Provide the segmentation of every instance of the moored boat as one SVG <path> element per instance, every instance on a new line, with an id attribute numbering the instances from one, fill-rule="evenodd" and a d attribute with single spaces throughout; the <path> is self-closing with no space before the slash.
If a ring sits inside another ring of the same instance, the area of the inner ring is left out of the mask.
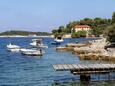
<path id="1" fill-rule="evenodd" d="M 21 49 L 21 53 L 24 55 L 37 56 L 41 56 L 45 53 L 40 49 L 40 50 L 28 49 Z"/>
<path id="2" fill-rule="evenodd" d="M 54 41 L 50 44 L 56 45 L 60 45 L 63 41 L 64 43 L 64 41 L 61 35 L 60 35 L 56 37 L 55 37 Z"/>
<path id="3" fill-rule="evenodd" d="M 20 46 L 15 45 L 10 43 L 10 44 L 7 45 L 7 50 L 12 52 L 16 52 L 20 51 Z"/>
<path id="4" fill-rule="evenodd" d="M 42 41 L 42 39 L 32 39 L 32 43 L 29 44 L 33 47 L 44 48 L 48 48 L 48 46 L 43 44 Z"/>
<path id="5" fill-rule="evenodd" d="M 64 41 L 62 37 L 63 36 L 58 36 L 53 40 L 56 42 L 60 43 Z"/>

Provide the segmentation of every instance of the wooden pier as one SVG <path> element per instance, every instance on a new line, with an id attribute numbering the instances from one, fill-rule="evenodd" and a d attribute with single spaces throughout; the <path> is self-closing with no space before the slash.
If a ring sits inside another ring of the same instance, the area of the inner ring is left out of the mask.
<path id="1" fill-rule="evenodd" d="M 75 74 L 80 75 L 80 79 L 81 81 L 84 80 L 88 80 L 86 81 L 90 80 L 90 74 L 103 74 L 108 73 L 108 74 L 112 72 L 115 72 L 115 64 L 103 64 L 99 63 L 101 64 L 61 64 L 53 65 L 53 68 L 57 71 L 70 71 L 72 74 L 77 75 Z"/>

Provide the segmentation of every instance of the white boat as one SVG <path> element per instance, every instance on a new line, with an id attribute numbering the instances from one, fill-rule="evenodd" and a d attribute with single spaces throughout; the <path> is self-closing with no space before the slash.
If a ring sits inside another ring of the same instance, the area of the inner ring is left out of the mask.
<path id="1" fill-rule="evenodd" d="M 43 44 L 42 41 L 42 39 L 32 39 L 32 43 L 29 44 L 34 47 L 44 48 L 48 48 L 48 46 Z"/>
<path id="2" fill-rule="evenodd" d="M 11 51 L 12 52 L 16 52 L 20 51 L 20 46 L 14 45 L 10 43 L 10 44 L 7 45 L 7 50 Z"/>
<path id="3" fill-rule="evenodd" d="M 37 56 L 41 56 L 45 53 L 41 50 L 37 50 L 31 49 L 22 49 L 20 50 L 23 55 L 24 55 Z"/>
<path id="4" fill-rule="evenodd" d="M 55 38 L 54 41 L 60 43 L 64 41 L 62 37 L 63 36 L 59 36 Z"/>

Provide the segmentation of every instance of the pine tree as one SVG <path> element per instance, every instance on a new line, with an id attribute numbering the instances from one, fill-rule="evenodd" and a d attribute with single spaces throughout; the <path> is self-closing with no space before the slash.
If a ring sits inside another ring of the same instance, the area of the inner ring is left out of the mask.
<path id="1" fill-rule="evenodd" d="M 113 12 L 112 19 L 112 24 L 114 24 L 115 22 L 115 12 Z"/>

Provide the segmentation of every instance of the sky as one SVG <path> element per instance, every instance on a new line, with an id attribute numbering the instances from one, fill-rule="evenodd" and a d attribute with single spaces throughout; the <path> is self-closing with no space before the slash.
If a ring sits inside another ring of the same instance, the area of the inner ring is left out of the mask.
<path id="1" fill-rule="evenodd" d="M 17 30 L 32 31 L 49 32 L 51 32 L 53 28 L 54 29 L 62 25 L 65 25 L 72 21 L 76 21 L 87 17 L 92 18 L 98 17 L 105 18 L 111 18 L 112 14 L 115 10 L 115 0 L 0 0 L 0 32 L 3 32 L 9 30 Z"/>

